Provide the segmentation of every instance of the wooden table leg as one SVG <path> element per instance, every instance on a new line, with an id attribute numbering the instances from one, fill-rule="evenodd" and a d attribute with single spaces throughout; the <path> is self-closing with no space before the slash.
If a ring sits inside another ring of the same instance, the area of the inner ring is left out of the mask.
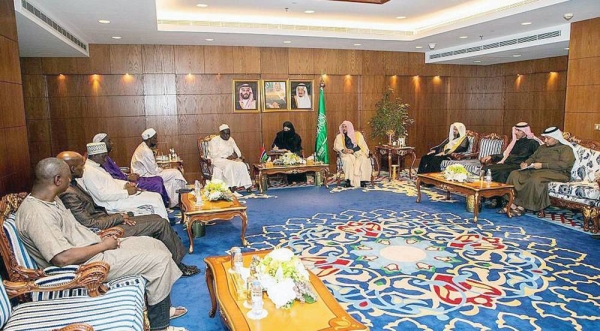
<path id="1" fill-rule="evenodd" d="M 241 213 L 240 212 L 240 216 L 242 225 L 241 236 L 241 241 L 243 246 L 248 246 L 249 244 L 247 240 L 245 239 L 245 235 L 247 227 L 247 215 L 245 211 Z"/>
<path id="2" fill-rule="evenodd" d="M 323 169 L 322 172 L 322 182 L 325 187 L 328 188 L 327 177 L 328 179 L 329 170 L 327 169 Z"/>
<path id="3" fill-rule="evenodd" d="M 478 192 L 475 192 L 474 197 L 474 223 L 477 223 L 479 210 L 480 200 L 480 198 Z"/>
<path id="4" fill-rule="evenodd" d="M 389 177 L 390 183 L 392 180 L 392 153 L 390 152 L 388 152 L 388 165 Z"/>
<path id="5" fill-rule="evenodd" d="M 412 170 L 414 166 L 414 164 L 416 160 L 416 153 L 415 155 L 414 151 L 409 152 L 411 153 L 412 157 L 412 161 L 411 165 L 409 169 L 409 179 L 412 179 Z"/>
<path id="6" fill-rule="evenodd" d="M 211 301 L 211 308 L 209 312 L 209 317 L 213 319 L 216 313 L 216 308 L 217 303 L 216 300 L 216 296 L 214 286 L 214 277 L 212 268 L 207 264 L 206 270 L 205 273 L 206 281 Z"/>
<path id="7" fill-rule="evenodd" d="M 194 221 L 193 217 L 192 220 L 187 222 L 186 223 L 186 218 L 187 218 L 184 213 L 184 219 L 183 221 L 186 226 L 190 244 L 189 248 L 189 252 L 190 254 L 193 253 L 194 247 L 194 239 L 192 233 L 192 229 Z"/>
<path id="8" fill-rule="evenodd" d="M 420 191 L 421 179 L 419 178 L 417 178 L 416 182 L 417 194 L 417 198 L 416 202 L 419 203 L 420 203 L 421 199 L 421 189 Z"/>
<path id="9" fill-rule="evenodd" d="M 511 212 L 511 206 L 513 205 L 514 201 L 514 190 L 511 189 L 508 194 L 509 194 L 509 199 L 508 204 L 506 207 L 506 213 L 509 218 L 511 218 L 512 217 Z"/>
<path id="10" fill-rule="evenodd" d="M 379 164 L 381 160 L 381 156 L 383 155 L 379 149 L 376 149 L 377 159 L 378 157 L 377 161 L 378 159 L 377 163 Z M 376 176 L 380 177 L 381 170 L 381 166 L 379 166 L 378 173 L 378 175 Z"/>
<path id="11" fill-rule="evenodd" d="M 262 195 L 264 193 L 264 189 L 265 183 L 264 184 L 263 179 L 264 181 L 262 171 L 259 171 L 259 190 Z"/>

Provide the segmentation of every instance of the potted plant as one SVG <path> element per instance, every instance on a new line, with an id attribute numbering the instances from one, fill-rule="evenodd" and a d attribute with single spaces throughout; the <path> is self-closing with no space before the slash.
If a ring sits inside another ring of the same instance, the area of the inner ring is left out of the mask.
<path id="1" fill-rule="evenodd" d="M 410 119 L 408 112 L 409 104 L 404 104 L 399 97 L 394 99 L 393 96 L 393 89 L 390 88 L 384 93 L 382 99 L 376 104 L 377 110 L 376 114 L 371 119 L 369 122 L 372 130 L 371 135 L 372 138 L 383 138 L 387 137 L 390 145 L 392 144 L 392 138 L 394 135 L 402 139 L 407 136 L 407 127 L 414 123 L 414 119 Z"/>

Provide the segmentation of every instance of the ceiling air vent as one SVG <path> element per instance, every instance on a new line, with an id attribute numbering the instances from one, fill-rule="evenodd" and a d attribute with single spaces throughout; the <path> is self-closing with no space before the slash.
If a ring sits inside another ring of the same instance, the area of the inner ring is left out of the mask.
<path id="1" fill-rule="evenodd" d="M 80 40 L 70 33 L 63 27 L 47 16 L 43 13 L 37 8 L 26 0 L 21 0 L 22 8 L 26 10 L 37 17 L 45 23 L 45 24 L 65 37 L 82 49 L 87 52 L 88 45 Z"/>
<path id="2" fill-rule="evenodd" d="M 477 45 L 470 44 L 472 45 L 470 47 L 448 50 L 442 50 L 438 53 L 428 53 L 428 59 L 437 59 L 470 53 L 469 56 L 476 55 L 477 52 L 483 52 L 494 49 L 503 47 L 520 45 L 525 46 L 529 43 L 534 43 L 542 40 L 561 37 L 562 33 L 562 29 L 536 34 L 520 36 L 519 37 L 505 40 L 495 40 L 489 44 Z"/>

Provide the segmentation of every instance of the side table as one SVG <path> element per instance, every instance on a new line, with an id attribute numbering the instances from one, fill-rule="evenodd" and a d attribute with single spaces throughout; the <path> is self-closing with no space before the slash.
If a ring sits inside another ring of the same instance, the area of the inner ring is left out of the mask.
<path id="1" fill-rule="evenodd" d="M 412 162 L 409 168 L 409 178 L 413 179 L 412 178 L 412 169 L 416 160 L 415 147 L 407 147 L 384 145 L 379 145 L 375 147 L 376 153 L 381 156 L 387 156 L 388 160 L 388 170 L 390 173 L 390 182 L 392 179 L 391 175 L 392 169 L 392 159 L 394 155 L 398 157 L 397 163 L 399 169 L 400 167 L 400 162 L 404 159 L 406 155 L 412 156 Z M 380 174 L 380 170 L 379 168 L 378 177 Z"/>

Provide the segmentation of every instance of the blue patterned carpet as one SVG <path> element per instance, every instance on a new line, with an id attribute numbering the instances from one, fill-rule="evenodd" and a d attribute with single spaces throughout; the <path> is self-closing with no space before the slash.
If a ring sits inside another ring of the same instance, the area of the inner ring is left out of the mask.
<path id="1" fill-rule="evenodd" d="M 375 330 L 594 330 L 600 319 L 600 242 L 583 233 L 528 216 L 511 219 L 484 208 L 476 225 L 472 220 L 472 214 L 465 211 L 464 198 L 455 196 L 448 202 L 439 191 L 425 190 L 421 204 L 415 203 L 416 191 L 412 185 L 384 181 L 369 189 L 326 189 L 313 187 L 268 191 L 269 196 L 247 195 L 249 225 L 246 237 L 251 245 L 242 250 L 252 250 L 288 246 L 301 256 L 309 268 L 321 278 L 337 299 L 353 317 Z M 173 291 L 173 304 L 188 306 L 190 314 L 172 323 L 194 330 L 225 330 L 220 320 L 207 318 L 209 306 L 203 275 L 177 281 Z M 195 239 L 196 253 L 186 256 L 184 262 L 201 265 L 204 256 L 223 255 L 232 246 L 239 246 L 240 223 L 237 219 L 232 222 L 219 222 L 206 228 L 206 237 Z"/>

